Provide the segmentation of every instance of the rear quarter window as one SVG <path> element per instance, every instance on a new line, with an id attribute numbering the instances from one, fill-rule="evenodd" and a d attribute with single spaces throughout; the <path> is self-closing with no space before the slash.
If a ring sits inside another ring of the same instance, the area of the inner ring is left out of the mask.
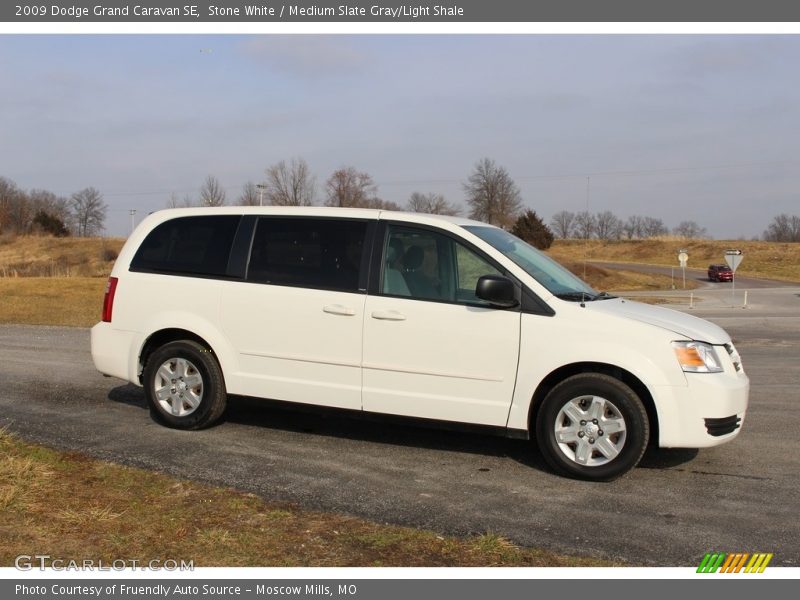
<path id="1" fill-rule="evenodd" d="M 130 270 L 171 274 L 184 274 L 200 276 L 225 276 L 232 243 L 242 216 L 234 215 L 219 215 L 217 216 L 197 216 L 176 218 L 160 224 L 149 233 L 137 251 L 130 265 Z"/>

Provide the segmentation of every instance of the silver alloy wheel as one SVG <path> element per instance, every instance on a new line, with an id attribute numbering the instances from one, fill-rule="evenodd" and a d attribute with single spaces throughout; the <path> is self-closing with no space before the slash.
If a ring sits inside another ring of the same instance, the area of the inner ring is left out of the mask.
<path id="1" fill-rule="evenodd" d="M 154 378 L 153 389 L 155 397 L 163 410 L 172 415 L 182 417 L 191 414 L 199 407 L 203 397 L 204 384 L 201 374 L 192 362 L 184 358 L 177 357 L 165 361 L 158 369 Z"/>
<path id="2" fill-rule="evenodd" d="M 605 465 L 617 457 L 625 444 L 626 436 L 626 423 L 619 409 L 611 401 L 598 396 L 586 395 L 572 399 L 563 406 L 556 417 L 554 429 L 556 441 L 561 452 L 570 460 L 580 465 L 591 467 Z"/>

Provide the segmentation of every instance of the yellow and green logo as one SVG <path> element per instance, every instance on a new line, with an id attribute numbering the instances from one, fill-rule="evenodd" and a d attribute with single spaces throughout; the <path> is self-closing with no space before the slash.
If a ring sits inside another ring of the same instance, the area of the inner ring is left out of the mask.
<path id="1" fill-rule="evenodd" d="M 738 553 L 710 552 L 705 554 L 696 572 L 699 573 L 763 573 L 766 568 L 773 557 L 773 553 Z"/>

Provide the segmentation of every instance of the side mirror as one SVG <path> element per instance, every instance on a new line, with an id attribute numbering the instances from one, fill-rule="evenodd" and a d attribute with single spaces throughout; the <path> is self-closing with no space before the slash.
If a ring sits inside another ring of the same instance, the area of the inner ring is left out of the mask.
<path id="1" fill-rule="evenodd" d="M 506 308 L 510 308 L 515 306 L 519 303 L 516 298 L 516 286 L 511 280 L 505 277 L 497 275 L 484 275 L 479 278 L 476 287 L 475 293 L 478 298 L 486 301 L 495 306 Z"/>

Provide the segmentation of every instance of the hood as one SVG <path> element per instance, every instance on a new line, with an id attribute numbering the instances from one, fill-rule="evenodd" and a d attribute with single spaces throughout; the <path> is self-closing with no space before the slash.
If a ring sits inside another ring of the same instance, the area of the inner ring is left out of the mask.
<path id="1" fill-rule="evenodd" d="M 720 327 L 706 320 L 670 309 L 617 298 L 586 303 L 586 308 L 595 312 L 627 318 L 662 328 L 676 333 L 682 338 L 714 344 L 725 344 L 730 342 L 730 336 Z"/>

